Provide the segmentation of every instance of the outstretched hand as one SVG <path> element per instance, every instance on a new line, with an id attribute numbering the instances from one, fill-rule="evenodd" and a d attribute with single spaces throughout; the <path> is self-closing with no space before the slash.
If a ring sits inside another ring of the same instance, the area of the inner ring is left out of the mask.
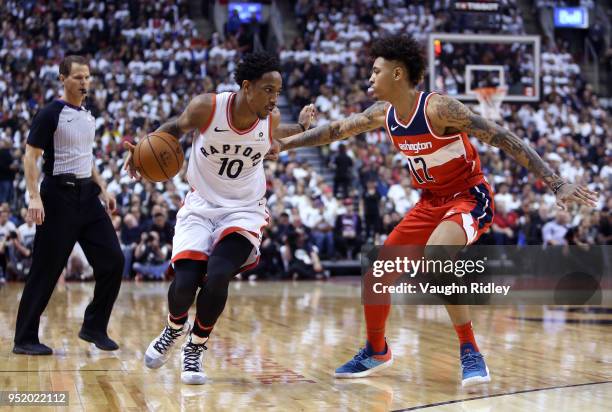
<path id="1" fill-rule="evenodd" d="M 300 113 L 298 117 L 298 123 L 306 129 L 306 130 L 310 128 L 312 122 L 315 120 L 317 112 L 313 103 L 308 105 L 304 106 Z"/>
<path id="2" fill-rule="evenodd" d="M 559 188 L 556 194 L 557 204 L 561 209 L 566 210 L 568 206 L 574 203 L 591 207 L 596 207 L 598 198 L 596 192 L 589 190 L 586 186 L 581 186 L 567 182 Z"/>

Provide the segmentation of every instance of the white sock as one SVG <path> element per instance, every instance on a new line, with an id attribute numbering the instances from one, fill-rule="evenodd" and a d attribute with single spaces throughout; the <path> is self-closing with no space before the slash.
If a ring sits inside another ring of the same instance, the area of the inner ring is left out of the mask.
<path id="1" fill-rule="evenodd" d="M 191 342 L 198 345 L 206 343 L 208 339 L 208 337 L 200 337 L 192 333 L 191 336 Z"/>
<path id="2" fill-rule="evenodd" d="M 170 319 L 170 315 L 168 315 L 168 325 L 173 329 L 183 329 L 184 325 L 185 324 L 177 324 L 171 321 Z"/>

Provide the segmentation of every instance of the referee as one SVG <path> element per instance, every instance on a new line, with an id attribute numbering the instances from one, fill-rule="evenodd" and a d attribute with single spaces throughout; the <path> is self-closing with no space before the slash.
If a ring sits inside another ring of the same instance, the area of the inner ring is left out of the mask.
<path id="1" fill-rule="evenodd" d="M 90 81 L 90 74 L 87 60 L 79 56 L 67 56 L 59 66 L 60 78 L 63 84 L 63 96 L 42 108 L 34 118 L 27 141 L 24 163 L 27 186 L 30 197 L 28 215 L 38 224 L 35 236 L 32 265 L 20 302 L 17 318 L 13 353 L 32 355 L 49 355 L 53 352 L 51 348 L 39 342 L 38 334 L 40 317 L 45 309 L 60 275 L 77 240 L 94 270 L 95 286 L 93 299 L 86 309 L 79 337 L 103 350 L 115 350 L 119 347 L 107 334 L 107 327 L 113 306 L 120 288 L 124 258 L 114 229 L 106 209 L 114 211 L 116 201 L 106 192 L 104 183 L 94 167 L 92 149 L 94 144 L 95 128 L 95 118 L 81 106 L 87 94 Z M 44 178 L 39 191 L 37 185 L 39 174 L 37 161 L 42 154 L 44 160 L 43 167 Z"/>

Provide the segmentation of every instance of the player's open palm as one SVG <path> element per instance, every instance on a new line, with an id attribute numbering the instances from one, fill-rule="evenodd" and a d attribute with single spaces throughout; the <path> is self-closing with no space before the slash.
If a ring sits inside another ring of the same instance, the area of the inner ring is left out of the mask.
<path id="1" fill-rule="evenodd" d="M 298 117 L 298 123 L 304 127 L 305 129 L 309 129 L 312 123 L 316 117 L 316 109 L 313 103 L 305 106 L 301 111 Z"/>
<path id="2" fill-rule="evenodd" d="M 570 183 L 566 183 L 560 187 L 556 194 L 557 202 L 558 206 L 565 210 L 566 207 L 574 203 L 591 207 L 597 207 L 597 193 L 590 190 L 584 186 Z"/>

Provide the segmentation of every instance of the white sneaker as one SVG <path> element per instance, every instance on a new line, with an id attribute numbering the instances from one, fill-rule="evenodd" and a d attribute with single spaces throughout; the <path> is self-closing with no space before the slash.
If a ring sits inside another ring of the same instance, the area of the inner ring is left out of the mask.
<path id="1" fill-rule="evenodd" d="M 156 369 L 167 363 L 171 349 L 181 336 L 185 335 L 190 331 L 190 323 L 186 321 L 181 330 L 172 328 L 168 323 L 160 335 L 151 342 L 146 351 L 145 356 L 145 365 L 149 368 Z"/>
<path id="2" fill-rule="evenodd" d="M 199 385 L 204 384 L 207 378 L 203 370 L 202 361 L 203 363 L 203 352 L 208 349 L 205 345 L 206 341 L 201 344 L 197 344 L 193 343 L 193 335 L 191 333 L 182 347 L 181 356 L 181 366 L 182 364 L 181 380 L 184 384 Z"/>

